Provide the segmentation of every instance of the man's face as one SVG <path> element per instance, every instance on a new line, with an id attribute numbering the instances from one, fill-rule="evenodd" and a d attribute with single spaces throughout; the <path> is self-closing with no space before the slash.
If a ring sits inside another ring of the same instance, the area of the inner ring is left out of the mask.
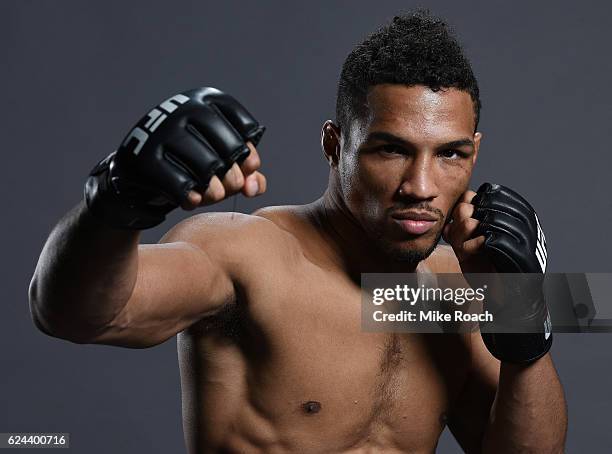
<path id="1" fill-rule="evenodd" d="M 344 200 L 352 213 L 369 235 L 385 253 L 398 260 L 416 262 L 425 258 L 432 252 L 440 238 L 442 229 L 459 197 L 467 188 L 480 143 L 480 133 L 474 133 L 475 122 L 473 103 L 468 93 L 454 89 L 446 89 L 434 92 L 427 87 L 386 84 L 372 87 L 367 96 L 369 114 L 366 119 L 354 120 L 348 133 L 342 132 L 339 171 Z"/>

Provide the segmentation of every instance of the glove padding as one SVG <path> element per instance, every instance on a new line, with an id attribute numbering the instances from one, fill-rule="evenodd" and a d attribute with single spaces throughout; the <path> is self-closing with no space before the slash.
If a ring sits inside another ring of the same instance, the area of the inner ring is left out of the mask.
<path id="1" fill-rule="evenodd" d="M 475 206 L 472 217 L 480 221 L 473 237 L 484 235 L 485 239 L 485 250 L 498 272 L 509 273 L 544 273 L 546 268 L 546 241 L 536 213 L 530 204 L 521 196 L 509 188 L 496 184 L 484 183 L 479 188 L 471 203 Z"/>
<path id="2" fill-rule="evenodd" d="M 90 211 L 106 223 L 114 227 L 133 229 L 146 229 L 164 222 L 166 214 L 187 201 L 189 191 L 193 189 L 203 193 L 214 175 L 222 178 L 234 163 L 240 163 L 249 155 L 248 140 L 257 145 L 265 130 L 243 106 L 231 96 L 211 87 L 202 87 L 176 95 L 161 103 L 142 118 L 124 139 L 119 148 L 97 164 L 92 170 L 85 186 L 85 200 Z"/>
<path id="3" fill-rule="evenodd" d="M 471 202 L 475 207 L 472 217 L 480 221 L 473 237 L 485 235 L 484 250 L 498 273 L 530 273 L 528 276 L 517 278 L 521 288 L 510 289 L 503 298 L 505 307 L 498 308 L 496 316 L 503 324 L 510 320 L 516 326 L 520 326 L 519 332 L 488 332 L 481 324 L 481 331 L 484 343 L 493 355 L 502 361 L 525 363 L 536 360 L 548 352 L 552 344 L 551 323 L 543 292 L 543 283 L 547 257 L 545 237 L 534 209 L 524 198 L 510 189 L 500 185 L 484 183 L 478 190 Z"/>

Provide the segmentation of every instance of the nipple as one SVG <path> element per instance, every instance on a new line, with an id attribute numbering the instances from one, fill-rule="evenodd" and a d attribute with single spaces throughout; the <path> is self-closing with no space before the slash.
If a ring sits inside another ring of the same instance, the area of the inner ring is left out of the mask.
<path id="1" fill-rule="evenodd" d="M 316 401 L 309 401 L 302 404 L 302 408 L 305 413 L 308 414 L 314 414 L 318 413 L 321 409 L 321 403 Z"/>

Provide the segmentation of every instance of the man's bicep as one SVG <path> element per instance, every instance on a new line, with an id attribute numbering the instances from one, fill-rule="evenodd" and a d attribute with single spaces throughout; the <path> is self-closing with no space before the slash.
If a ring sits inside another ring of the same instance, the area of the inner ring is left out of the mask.
<path id="1" fill-rule="evenodd" d="M 448 425 L 451 432 L 466 453 L 481 453 L 482 440 L 489 421 L 490 413 L 496 393 L 499 377 L 499 369 L 500 363 L 488 352 L 479 332 L 468 334 L 471 352 L 471 359 L 470 371 L 463 389 L 460 395 L 450 411 Z"/>
<path id="2" fill-rule="evenodd" d="M 234 286 L 226 270 L 213 256 L 191 242 L 185 241 L 172 241 L 176 239 L 167 235 L 163 241 L 170 241 L 158 244 L 139 245 L 138 274 L 134 289 L 127 303 L 101 335 L 95 339 L 95 343 L 99 343 L 138 348 L 153 346 L 165 341 L 209 314 L 213 314 L 225 304 L 232 302 L 234 297 Z"/>

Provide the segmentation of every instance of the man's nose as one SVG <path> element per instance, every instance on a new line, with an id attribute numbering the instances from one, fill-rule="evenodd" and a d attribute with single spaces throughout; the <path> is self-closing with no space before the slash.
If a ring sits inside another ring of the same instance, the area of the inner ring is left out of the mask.
<path id="1" fill-rule="evenodd" d="M 438 188 L 436 180 L 435 163 L 435 158 L 427 153 L 416 153 L 413 159 L 407 162 L 405 171 L 402 183 L 399 189 L 399 194 L 404 197 L 411 198 L 417 200 L 431 200 L 438 196 Z"/>

